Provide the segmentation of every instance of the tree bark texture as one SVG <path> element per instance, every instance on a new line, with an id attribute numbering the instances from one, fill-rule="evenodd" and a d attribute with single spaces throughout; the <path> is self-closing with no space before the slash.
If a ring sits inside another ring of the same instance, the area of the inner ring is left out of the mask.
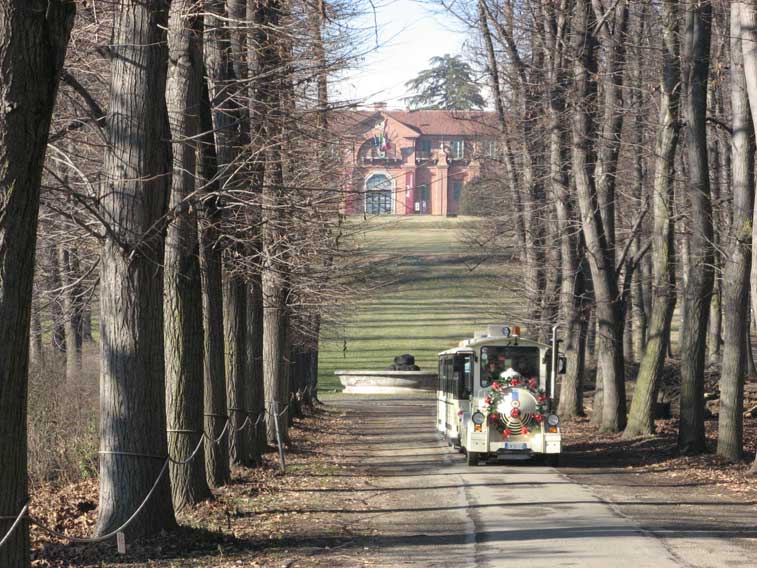
<path id="1" fill-rule="evenodd" d="M 710 47 L 712 8 L 710 1 L 690 0 L 687 4 L 687 11 L 682 53 L 684 65 L 683 80 L 687 93 L 684 111 L 687 144 L 686 153 L 688 180 L 690 269 L 688 281 L 684 290 L 685 317 L 682 330 L 681 373 L 681 405 L 678 442 L 679 448 L 685 453 L 699 453 L 705 450 L 704 416 L 704 370 L 708 322 L 713 285 L 713 231 L 705 119 Z"/>
<path id="2" fill-rule="evenodd" d="M 733 2 L 730 15 L 731 73 L 732 143 L 731 160 L 733 189 L 731 247 L 724 260 L 723 295 L 723 312 L 728 315 L 723 320 L 723 351 L 720 392 L 717 453 L 729 461 L 738 461 L 742 458 L 743 435 L 743 406 L 744 382 L 748 373 L 746 345 L 749 340 L 749 279 L 751 268 L 752 219 L 754 202 L 754 132 L 744 70 L 744 56 L 742 34 L 742 26 L 750 26 L 746 2 Z"/>
<path id="3" fill-rule="evenodd" d="M 164 292 L 166 394 L 169 455 L 179 461 L 186 461 L 203 438 L 204 419 L 203 414 L 203 323 L 202 294 L 195 192 L 195 176 L 197 161 L 197 137 L 200 132 L 200 115 L 202 72 L 202 54 L 201 50 L 202 18 L 198 13 L 199 5 L 193 0 L 173 0 L 169 15 L 168 38 L 169 57 L 166 96 L 172 144 L 173 166 L 171 194 L 169 205 L 171 221 L 168 226 L 165 249 Z M 205 473 L 204 452 L 202 447 L 189 463 L 170 463 L 170 474 L 173 503 L 176 511 L 211 497 Z"/>
<path id="4" fill-rule="evenodd" d="M 664 57 L 660 85 L 661 91 L 657 135 L 655 147 L 655 168 L 652 198 L 653 216 L 652 250 L 653 266 L 653 306 L 644 350 L 624 437 L 654 434 L 654 416 L 656 399 L 669 341 L 671 324 L 676 298 L 674 230 L 673 211 L 675 158 L 679 135 L 680 68 L 678 34 L 678 0 L 666 0 L 662 5 L 662 52 Z"/>
<path id="5" fill-rule="evenodd" d="M 74 4 L 56 0 L 49 2 L 21 0 L 1 0 L 0 6 L 0 93 L 3 103 L 0 109 L 0 254 L 0 453 L 2 460 L 0 471 L 0 535 L 4 536 L 28 501 L 27 472 L 27 383 L 29 347 L 29 335 L 41 177 L 50 125 L 60 76 L 75 12 Z M 0 551 L 0 566 L 24 567 L 30 565 L 28 523 L 24 518 Z"/>
<path id="6" fill-rule="evenodd" d="M 100 501 L 98 509 L 97 533 L 105 534 L 122 525 L 142 503 L 158 477 L 167 455 L 163 334 L 163 260 L 164 236 L 159 223 L 167 207 L 170 146 L 164 142 L 168 134 L 165 104 L 167 3 L 160 0 L 121 0 L 117 9 L 111 47 L 110 106 L 106 125 L 107 147 L 105 152 L 101 190 L 102 217 L 110 224 L 101 255 Z M 153 534 L 176 526 L 168 476 L 164 473 L 156 489 L 140 514 L 138 522 L 132 523 L 125 532 L 131 537 Z"/>

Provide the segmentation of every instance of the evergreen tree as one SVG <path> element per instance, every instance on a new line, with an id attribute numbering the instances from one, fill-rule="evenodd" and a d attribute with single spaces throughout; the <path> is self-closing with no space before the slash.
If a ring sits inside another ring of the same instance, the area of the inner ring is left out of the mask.
<path id="1" fill-rule="evenodd" d="M 419 73 L 416 77 L 405 84 L 409 91 L 416 93 L 404 99 L 413 110 L 424 109 L 460 110 L 482 109 L 486 104 L 478 86 L 472 76 L 472 70 L 469 64 L 461 60 L 460 56 L 452 56 L 446 54 L 441 57 L 433 57 L 430 61 L 431 67 Z"/>

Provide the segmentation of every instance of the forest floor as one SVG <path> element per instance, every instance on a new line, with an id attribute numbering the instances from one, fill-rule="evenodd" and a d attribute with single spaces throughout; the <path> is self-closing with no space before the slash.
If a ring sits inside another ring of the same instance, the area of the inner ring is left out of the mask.
<path id="1" fill-rule="evenodd" d="M 241 566 L 386 566 L 403 565 L 390 560 L 386 549 L 396 536 L 384 534 L 388 529 L 379 512 L 396 507 L 398 495 L 405 510 L 427 509 L 428 502 L 414 502 L 409 491 L 393 495 L 375 491 L 382 472 L 367 466 L 356 451 L 356 441 L 365 435 L 359 403 L 336 394 L 306 419 L 296 421 L 287 458 L 287 475 L 280 475 L 275 453 L 267 454 L 262 468 L 237 470 L 232 484 L 215 492 L 216 500 L 179 513 L 180 529 L 143 542 L 130 543 L 126 556 L 117 555 L 113 541 L 97 545 L 71 545 L 53 540 L 32 528 L 35 567 L 94 566 L 218 567 Z M 747 474 L 748 463 L 734 467 L 720 462 L 712 453 L 693 458 L 676 455 L 674 425 L 661 420 L 659 437 L 624 441 L 613 435 L 598 435 L 585 420 L 565 425 L 566 444 L 564 465 L 558 471 L 583 486 L 647 530 L 681 541 L 700 531 L 709 537 L 757 542 L 757 486 Z M 82 536 L 92 533 L 96 515 L 97 485 L 94 480 L 56 488 L 39 489 L 34 496 L 32 513 L 66 534 Z M 756 421 L 750 418 L 746 435 L 753 443 L 757 436 Z M 436 449 L 421 450 L 435 455 L 448 452 L 445 444 Z M 365 410 L 375 429 L 375 406 Z M 401 416 L 386 426 L 396 429 Z M 442 508 L 459 509 L 444 503 Z M 710 440 L 714 434 L 708 422 Z M 408 525 L 414 514 L 408 511 Z"/>
<path id="2" fill-rule="evenodd" d="M 206 566 L 218 567 L 243 566 L 356 566 L 355 557 L 339 551 L 354 540 L 349 525 L 337 512 L 342 507 L 359 508 L 362 504 L 345 493 L 366 483 L 367 476 L 358 470 L 357 464 L 345 463 L 342 453 L 343 444 L 349 439 L 350 425 L 343 412 L 326 407 L 319 407 L 303 420 L 296 420 L 291 432 L 291 445 L 286 454 L 286 474 L 281 475 L 277 452 L 266 453 L 262 467 L 253 469 L 241 468 L 234 471 L 232 484 L 214 491 L 215 500 L 178 513 L 179 529 L 151 539 L 127 544 L 127 555 L 117 555 L 115 541 L 95 545 L 69 544 L 49 537 L 36 528 L 32 527 L 33 567 L 151 566 L 162 567 Z M 96 518 L 98 487 L 96 479 L 60 487 L 44 486 L 36 489 L 31 512 L 53 528 L 70 536 L 87 536 L 93 532 Z M 320 513 L 306 513 L 303 509 L 333 511 Z"/>

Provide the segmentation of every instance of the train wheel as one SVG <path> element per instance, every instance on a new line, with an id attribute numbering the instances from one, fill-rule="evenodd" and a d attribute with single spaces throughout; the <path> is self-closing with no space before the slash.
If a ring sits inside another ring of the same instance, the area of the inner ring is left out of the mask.
<path id="1" fill-rule="evenodd" d="M 466 462 L 468 466 L 477 466 L 479 462 L 479 453 L 477 452 L 467 451 L 466 454 Z"/>

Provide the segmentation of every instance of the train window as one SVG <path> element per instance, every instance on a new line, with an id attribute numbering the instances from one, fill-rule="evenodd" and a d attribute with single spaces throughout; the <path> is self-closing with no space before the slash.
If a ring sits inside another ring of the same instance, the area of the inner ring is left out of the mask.
<path id="1" fill-rule="evenodd" d="M 465 385 L 466 390 L 469 398 L 473 391 L 473 354 L 467 354 L 463 356 L 463 374 Z"/>
<path id="2" fill-rule="evenodd" d="M 456 390 L 454 382 L 454 378 L 452 372 L 451 364 L 451 359 L 447 358 L 445 361 L 445 376 L 447 380 L 447 386 L 448 384 L 447 392 L 452 395 L 456 395 Z"/>
<path id="3" fill-rule="evenodd" d="M 500 378 L 501 373 L 511 368 L 526 378 L 534 378 L 539 382 L 539 349 L 535 347 L 515 346 L 489 346 L 482 348 L 480 361 L 481 369 L 481 387 L 487 387 Z"/>
<path id="4" fill-rule="evenodd" d="M 472 379 L 472 353 L 456 355 L 453 362 L 453 367 L 457 383 L 457 390 L 458 398 L 464 400 L 468 400 L 472 393 L 473 382 Z"/>

